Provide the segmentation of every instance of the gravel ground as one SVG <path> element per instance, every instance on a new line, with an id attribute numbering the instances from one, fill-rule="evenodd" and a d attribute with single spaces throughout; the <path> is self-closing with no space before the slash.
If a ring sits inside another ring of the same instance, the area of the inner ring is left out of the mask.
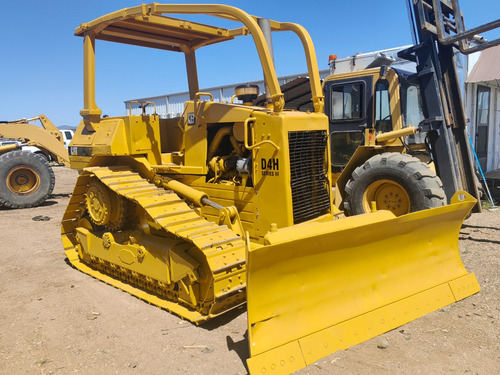
<path id="1" fill-rule="evenodd" d="M 66 261 L 60 238 L 60 221 L 76 179 L 76 172 L 63 167 L 55 167 L 56 187 L 50 199 L 41 207 L 19 210 L 0 209 L 0 230 L 2 234 L 0 273 L 0 358 L 0 374 L 246 374 L 245 360 L 248 356 L 246 337 L 246 312 L 244 308 L 229 313 L 201 327 L 195 326 L 110 286 L 96 280 L 70 267 Z M 480 293 L 416 320 L 397 329 L 343 351 L 337 352 L 298 372 L 304 374 L 500 374 L 500 280 L 500 211 L 486 211 L 466 219 L 460 234 L 460 250 L 465 267 L 476 274 L 482 289 Z M 35 216 L 47 216 L 49 221 L 33 221 Z"/>

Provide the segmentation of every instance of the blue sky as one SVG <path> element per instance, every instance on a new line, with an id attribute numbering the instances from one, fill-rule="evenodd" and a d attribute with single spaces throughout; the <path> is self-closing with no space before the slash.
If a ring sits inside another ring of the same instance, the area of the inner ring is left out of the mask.
<path id="1" fill-rule="evenodd" d="M 123 0 L 40 0 L 8 1 L 0 2 L 0 36 L 2 55 L 0 59 L 0 120 L 8 120 L 45 114 L 58 126 L 65 125 L 77 126 L 80 120 L 79 111 L 83 108 L 82 75 L 82 38 L 74 36 L 74 30 L 80 23 L 87 22 L 118 9 L 139 5 L 141 1 Z M 411 39 L 405 0 L 322 0 L 294 1 L 243 0 L 227 1 L 221 0 L 220 3 L 236 6 L 252 14 L 275 20 L 299 23 L 309 31 L 315 44 L 320 69 L 328 69 L 328 55 L 337 54 L 340 58 L 362 53 L 410 44 Z M 181 54 L 97 41 L 96 102 L 105 114 L 112 116 L 125 114 L 124 100 L 188 90 L 184 69 L 184 60 Z M 227 49 L 224 44 L 201 49 L 197 56 L 201 88 L 261 79 L 262 72 L 249 37 L 231 43 Z M 300 44 L 297 38 L 290 33 L 275 33 L 273 39 L 277 72 L 279 76 L 304 72 L 306 68 Z M 500 0 L 461 0 L 461 6 L 468 28 L 500 18 Z M 490 38 L 499 37 L 500 32 L 484 34 Z M 189 3 L 196 2 L 179 0 L 175 3 Z M 218 0 L 211 0 L 198 3 L 214 3 Z"/>

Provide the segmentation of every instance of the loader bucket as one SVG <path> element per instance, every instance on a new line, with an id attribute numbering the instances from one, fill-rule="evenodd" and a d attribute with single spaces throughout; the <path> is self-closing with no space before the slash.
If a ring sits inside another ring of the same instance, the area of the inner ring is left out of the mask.
<path id="1" fill-rule="evenodd" d="M 304 367 L 329 354 L 367 340 L 402 325 L 428 313 L 478 292 L 480 288 L 474 274 L 468 274 L 461 261 L 458 248 L 458 236 L 463 220 L 477 201 L 467 193 L 459 192 L 454 196 L 450 205 L 417 212 L 398 217 L 387 211 L 344 218 L 328 222 L 308 222 L 267 234 L 267 245 L 247 250 L 247 292 L 250 356 L 247 363 L 252 374 L 287 374 Z"/>

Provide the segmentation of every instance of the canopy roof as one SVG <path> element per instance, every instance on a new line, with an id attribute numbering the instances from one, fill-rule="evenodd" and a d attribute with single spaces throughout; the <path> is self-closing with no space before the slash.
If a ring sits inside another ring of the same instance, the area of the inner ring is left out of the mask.
<path id="1" fill-rule="evenodd" d="M 81 24 L 75 31 L 75 35 L 80 36 L 90 33 L 97 39 L 146 47 L 182 52 L 189 50 L 194 50 L 200 47 L 229 40 L 241 35 L 248 35 L 249 31 L 245 26 L 234 29 L 229 29 L 165 16 L 161 14 L 168 8 L 170 13 L 176 13 L 176 8 L 179 7 L 179 13 L 189 13 L 189 5 L 162 4 L 152 3 L 124 9 L 111 13 L 87 23 Z M 214 12 L 211 6 L 212 13 L 206 13 L 217 17 L 235 20 L 236 19 L 225 14 Z M 200 13 L 200 4 L 195 11 L 193 9 L 193 14 Z M 226 11 L 230 7 L 223 7 Z M 272 21 L 277 26 L 278 22 Z"/>

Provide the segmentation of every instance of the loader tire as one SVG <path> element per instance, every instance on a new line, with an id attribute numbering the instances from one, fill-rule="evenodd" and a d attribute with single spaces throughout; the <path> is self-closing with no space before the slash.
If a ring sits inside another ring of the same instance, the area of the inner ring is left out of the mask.
<path id="1" fill-rule="evenodd" d="M 30 152 L 18 150 L 5 153 L 0 156 L 0 205 L 10 208 L 25 208 L 37 206 L 44 202 L 53 190 L 55 182 L 55 177 L 52 169 L 45 158 Z"/>
<path id="2" fill-rule="evenodd" d="M 356 168 L 345 187 L 346 198 L 344 204 L 344 209 L 347 215 L 356 215 L 371 212 L 374 201 L 377 210 L 389 210 L 397 216 L 430 208 L 446 205 L 446 198 L 440 178 L 425 164 L 418 159 L 407 154 L 391 153 L 383 153 L 369 158 L 363 165 Z"/>

